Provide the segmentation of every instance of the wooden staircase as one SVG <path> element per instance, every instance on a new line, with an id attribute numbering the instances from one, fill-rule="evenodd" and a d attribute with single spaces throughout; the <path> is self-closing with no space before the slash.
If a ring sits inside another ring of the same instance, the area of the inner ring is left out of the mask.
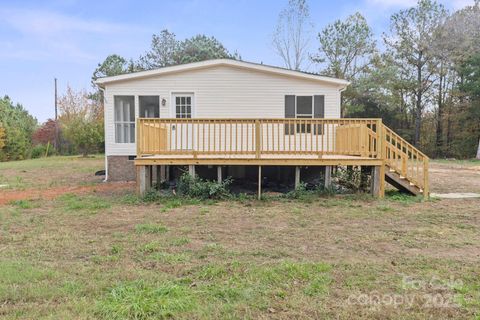
<path id="1" fill-rule="evenodd" d="M 427 199 L 429 195 L 429 179 L 428 172 L 429 158 L 423 153 L 389 128 L 382 124 L 383 137 L 384 135 L 382 153 L 385 160 L 385 180 L 390 184 L 400 190 L 413 195 L 418 195 L 422 194 Z"/>

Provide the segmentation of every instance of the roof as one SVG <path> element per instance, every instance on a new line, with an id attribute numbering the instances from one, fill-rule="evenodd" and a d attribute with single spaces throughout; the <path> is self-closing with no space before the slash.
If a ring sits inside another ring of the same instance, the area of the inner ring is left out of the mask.
<path id="1" fill-rule="evenodd" d="M 229 59 L 213 59 L 215 60 L 210 60 L 166 67 L 152 70 L 131 73 L 114 76 L 99 78 L 94 82 L 101 87 L 103 87 L 107 84 L 122 81 L 126 81 L 151 77 L 174 73 L 208 68 L 218 66 L 230 66 L 245 69 L 247 69 L 290 77 L 305 79 L 336 85 L 343 88 L 350 84 L 348 81 L 331 77 L 323 76 L 311 73 L 296 71 L 284 68 L 249 62 Z"/>

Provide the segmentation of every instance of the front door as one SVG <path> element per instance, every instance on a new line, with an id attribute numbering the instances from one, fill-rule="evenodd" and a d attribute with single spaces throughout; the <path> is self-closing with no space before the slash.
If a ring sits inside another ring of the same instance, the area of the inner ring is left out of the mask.
<path id="1" fill-rule="evenodd" d="M 175 134 L 175 145 L 174 149 L 179 150 L 190 150 L 194 149 L 194 125 L 191 123 L 187 123 L 181 122 L 176 125 L 174 136 Z M 173 102 L 174 106 L 175 118 L 184 119 L 189 119 L 193 117 L 194 101 L 194 97 L 193 93 L 174 93 L 173 96 Z"/>

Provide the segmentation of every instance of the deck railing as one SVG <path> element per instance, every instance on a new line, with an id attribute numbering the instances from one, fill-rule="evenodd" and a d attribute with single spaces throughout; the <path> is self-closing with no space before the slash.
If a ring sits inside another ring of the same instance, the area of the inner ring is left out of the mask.
<path id="1" fill-rule="evenodd" d="M 151 155 L 189 155 L 196 157 L 217 155 L 226 156 L 247 156 L 257 158 L 267 155 L 283 155 L 287 156 L 302 155 L 347 155 L 374 158 L 381 158 L 381 153 L 378 149 L 378 142 L 381 124 L 381 120 L 377 119 L 179 119 L 139 118 L 137 124 L 137 153 L 139 157 Z"/>
<path id="2" fill-rule="evenodd" d="M 349 156 L 382 159 L 389 168 L 405 178 L 428 194 L 428 157 L 382 123 L 381 119 L 223 119 L 183 119 L 139 118 L 137 122 L 137 156 L 142 157 L 159 155 L 163 156 L 180 157 L 190 156 L 195 158 L 220 156 L 224 158 L 232 157 L 239 158 L 258 158 L 273 156 L 283 156 L 290 159 L 296 156 L 316 156 L 320 158 L 325 155 Z"/>

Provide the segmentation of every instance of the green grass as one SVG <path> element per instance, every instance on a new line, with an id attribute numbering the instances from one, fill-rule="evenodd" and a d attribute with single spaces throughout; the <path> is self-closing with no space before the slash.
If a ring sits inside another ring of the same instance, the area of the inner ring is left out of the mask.
<path id="1" fill-rule="evenodd" d="M 179 285 L 171 282 L 151 283 L 144 281 L 133 281 L 119 284 L 110 290 L 106 296 L 97 303 L 97 316 L 106 319 L 139 319 L 165 319 L 170 318 L 179 314 L 193 309 L 197 304 L 189 288 L 183 285 Z"/>
<path id="2" fill-rule="evenodd" d="M 10 205 L 23 209 L 28 209 L 37 208 L 41 205 L 37 202 L 39 201 L 29 200 L 17 200 L 9 203 Z"/>
<path id="3" fill-rule="evenodd" d="M 137 224 L 135 227 L 135 231 L 138 233 L 161 234 L 164 233 L 168 231 L 167 227 L 163 225 L 150 223 L 146 223 L 144 224 Z"/>
<path id="4" fill-rule="evenodd" d="M 8 190 L 22 190 L 34 188 L 38 189 L 43 188 L 50 188 L 66 186 L 83 185 L 89 185 L 101 182 L 101 177 L 95 177 L 94 173 L 99 170 L 104 169 L 104 155 L 95 155 L 95 156 L 84 158 L 77 156 L 56 156 L 44 158 L 5 162 L 0 162 L 0 184 L 5 184 L 8 186 L 1 189 Z"/>
<path id="5" fill-rule="evenodd" d="M 65 212 L 69 213 L 73 213 L 77 212 L 84 213 L 94 214 L 100 211 L 111 208 L 112 205 L 109 200 L 103 197 L 96 196 L 92 195 L 80 195 L 69 193 L 61 195 L 57 198 L 56 202 L 58 202 L 61 209 Z"/>
<path id="6" fill-rule="evenodd" d="M 391 192 L 382 201 L 365 194 L 333 195 L 306 192 L 288 196 L 272 197 L 259 201 L 250 196 L 240 196 L 228 201 L 200 201 L 164 193 L 149 201 L 135 196 L 122 193 L 68 194 L 54 200 L 15 201 L 0 207 L 0 317 L 7 319 L 334 319 L 440 319 L 444 318 L 475 319 L 480 315 L 480 270 L 476 253 L 480 242 L 478 214 L 479 199 L 427 201 Z M 1 174 L 28 186 L 43 175 L 65 184 L 57 171 L 73 177 L 82 169 L 87 176 L 102 159 L 50 159 L 61 162 L 43 172 L 21 172 L 21 166 L 11 172 L 0 167 Z M 372 295 L 389 296 L 394 294 L 414 296 L 419 299 L 429 294 L 451 297 L 458 305 L 452 308 L 424 308 L 421 303 L 397 306 L 349 304 L 349 296 Z M 403 283 L 404 276 L 426 283 L 436 278 L 442 283 L 454 280 L 457 284 L 437 289 L 428 285 L 417 289 Z M 44 180 L 37 188 L 43 188 L 52 181 Z M 82 177 L 77 183 L 86 183 Z"/>

